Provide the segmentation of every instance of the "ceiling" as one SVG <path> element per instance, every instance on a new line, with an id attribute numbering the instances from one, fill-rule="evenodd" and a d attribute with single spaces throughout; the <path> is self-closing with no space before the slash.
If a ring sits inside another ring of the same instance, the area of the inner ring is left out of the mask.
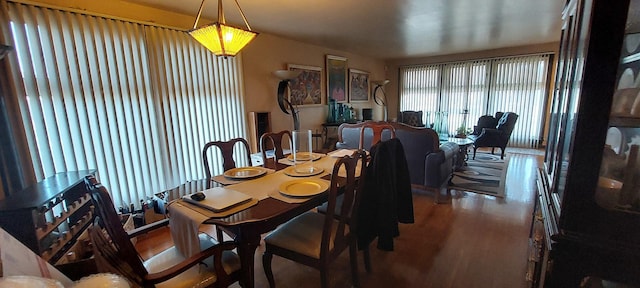
<path id="1" fill-rule="evenodd" d="M 253 30 L 338 50 L 346 51 L 381 59 L 399 59 L 458 53 L 553 42 L 558 41 L 561 27 L 561 13 L 565 3 L 561 0 L 354 0 L 329 1 L 325 0 L 238 0 Z M 129 0 L 129 1 L 195 16 L 202 0 Z M 225 0 L 223 4 L 227 24 L 243 25 L 235 1 Z M 217 19 L 217 0 L 208 0 L 204 6 L 203 17 Z"/>

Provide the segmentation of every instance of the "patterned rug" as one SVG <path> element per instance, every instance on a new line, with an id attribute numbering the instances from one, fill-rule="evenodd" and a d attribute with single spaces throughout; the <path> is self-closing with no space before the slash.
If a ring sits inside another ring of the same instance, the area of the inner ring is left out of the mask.
<path id="1" fill-rule="evenodd" d="M 499 197 L 505 197 L 505 181 L 507 169 L 509 161 L 509 154 L 506 154 L 502 161 L 498 152 L 495 156 L 489 153 L 482 153 L 478 152 L 474 161 L 470 158 L 467 162 L 468 166 L 463 166 L 460 171 L 454 172 L 448 188 L 462 191 L 466 191 L 484 194 Z"/>

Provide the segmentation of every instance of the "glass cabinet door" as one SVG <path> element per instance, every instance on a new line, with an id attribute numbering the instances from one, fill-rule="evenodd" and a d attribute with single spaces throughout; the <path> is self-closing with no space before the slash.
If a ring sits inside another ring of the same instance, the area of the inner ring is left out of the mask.
<path id="1" fill-rule="evenodd" d="M 621 51 L 621 59 L 618 71 L 616 88 L 613 98 L 610 118 L 596 192 L 593 197 L 597 204 L 603 208 L 628 213 L 635 213 L 640 214 L 640 160 L 639 156 L 640 138 L 640 33 L 626 33 Z"/>
<path id="2" fill-rule="evenodd" d="M 581 1 L 574 1 L 568 5 L 563 13 L 563 24 L 559 55 L 557 65 L 554 96 L 550 113 L 550 127 L 545 159 L 546 170 L 548 174 L 550 195 L 556 211 L 559 211 L 565 187 L 567 170 L 570 162 L 573 138 L 573 126 L 579 98 L 579 77 L 580 58 L 578 54 L 578 42 L 580 13 L 583 6 Z"/>

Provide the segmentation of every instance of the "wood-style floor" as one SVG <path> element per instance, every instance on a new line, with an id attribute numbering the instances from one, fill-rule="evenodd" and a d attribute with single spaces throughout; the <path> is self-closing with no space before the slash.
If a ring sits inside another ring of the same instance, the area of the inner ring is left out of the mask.
<path id="1" fill-rule="evenodd" d="M 542 161 L 540 151 L 521 149 L 507 149 L 511 156 L 506 179 L 506 197 L 502 199 L 468 192 L 452 190 L 449 203 L 435 204 L 433 195 L 428 193 L 414 193 L 415 224 L 401 224 L 399 237 L 395 239 L 395 252 L 378 251 L 373 243 L 371 249 L 373 272 L 369 274 L 364 271 L 361 252 L 359 262 L 361 287 L 507 287 L 512 288 L 527 287 L 525 276 L 527 265 L 528 237 L 536 188 L 536 170 Z M 319 287 L 320 280 L 319 273 L 314 269 L 274 256 L 273 270 L 277 287 Z M 169 234 L 165 231 L 139 239 L 137 246 L 144 258 L 172 245 Z M 348 254 L 346 250 L 330 272 L 330 287 L 352 287 Z M 261 245 L 255 254 L 256 287 L 268 287 L 261 260 L 263 249 Z M 237 284 L 231 287 L 241 287 Z"/>

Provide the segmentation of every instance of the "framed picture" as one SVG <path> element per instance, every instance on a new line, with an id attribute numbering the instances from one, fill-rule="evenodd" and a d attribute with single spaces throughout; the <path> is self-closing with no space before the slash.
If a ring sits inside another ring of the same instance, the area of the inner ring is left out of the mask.
<path id="1" fill-rule="evenodd" d="M 298 77 L 290 81 L 289 86 L 289 100 L 292 105 L 301 106 L 318 105 L 322 105 L 323 101 L 321 85 L 322 72 L 322 68 L 318 67 L 289 64 L 287 70 L 296 71 L 302 71 Z"/>
<path id="2" fill-rule="evenodd" d="M 347 58 L 343 57 L 336 56 L 330 55 L 326 55 L 327 86 L 327 95 L 328 99 L 333 99 L 337 102 L 347 102 L 347 85 L 348 81 L 347 76 Z"/>
<path id="3" fill-rule="evenodd" d="M 370 93 L 369 73 L 364 71 L 353 69 L 349 69 L 349 102 L 368 102 Z"/>

